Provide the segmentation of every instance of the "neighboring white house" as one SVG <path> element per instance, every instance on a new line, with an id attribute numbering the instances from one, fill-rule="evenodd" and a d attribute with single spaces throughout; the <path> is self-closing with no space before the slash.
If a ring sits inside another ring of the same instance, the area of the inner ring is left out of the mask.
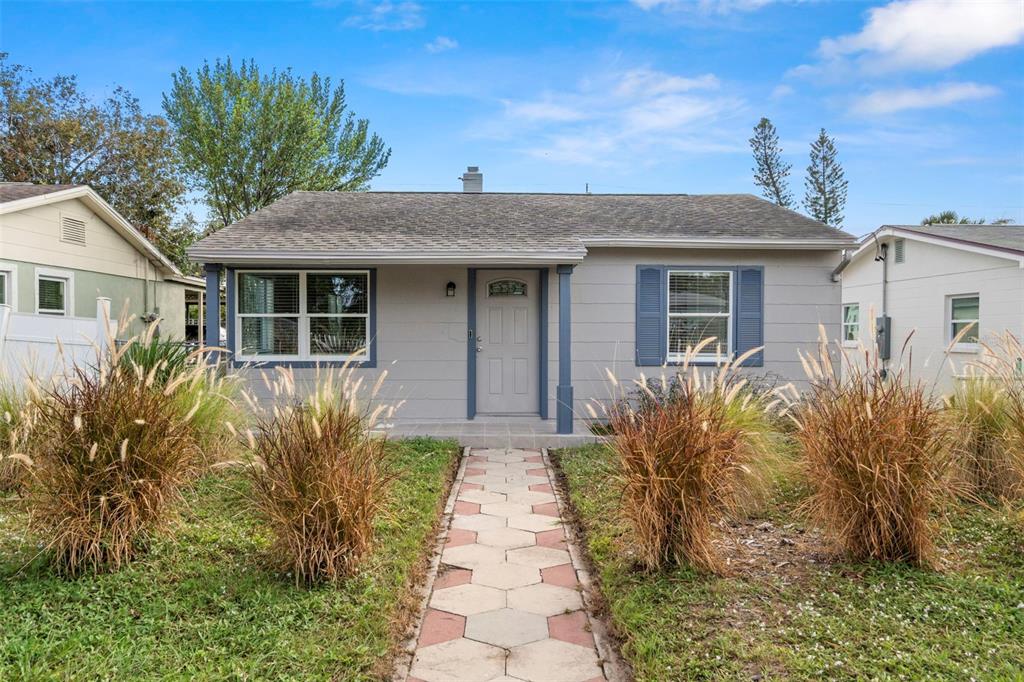
<path id="1" fill-rule="evenodd" d="M 932 225 L 928 226 L 884 226 L 864 238 L 850 260 L 841 267 L 844 343 L 850 346 L 874 344 L 875 319 L 887 315 L 890 321 L 891 351 L 890 368 L 901 364 L 901 350 L 906 337 L 912 332 L 912 372 L 915 377 L 935 382 L 942 391 L 950 389 L 969 361 L 978 357 L 979 342 L 989 342 L 1008 330 L 1019 337 L 1024 336 L 1024 225 Z M 952 344 L 958 333 L 968 325 L 969 329 L 957 344 Z"/>
<path id="2" fill-rule="evenodd" d="M 159 320 L 160 334 L 165 338 L 199 341 L 199 322 L 202 318 L 203 281 L 185 275 L 92 189 L 82 185 L 39 185 L 28 183 L 0 183 L 0 371 L 17 374 L 27 365 L 44 374 L 56 370 L 59 364 L 57 338 L 65 348 L 65 359 L 89 357 L 93 343 L 103 336 L 97 313 L 108 302 L 114 320 L 125 310 L 136 319 L 130 332 L 139 332 L 147 320 Z"/>

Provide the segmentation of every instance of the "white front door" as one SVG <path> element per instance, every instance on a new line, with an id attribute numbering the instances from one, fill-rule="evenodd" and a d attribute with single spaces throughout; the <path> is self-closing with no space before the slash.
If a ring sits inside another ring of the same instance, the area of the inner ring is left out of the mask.
<path id="1" fill-rule="evenodd" d="M 484 414 L 535 414 L 539 412 L 538 317 L 539 274 L 533 270 L 479 270 L 477 280 L 477 412 Z"/>

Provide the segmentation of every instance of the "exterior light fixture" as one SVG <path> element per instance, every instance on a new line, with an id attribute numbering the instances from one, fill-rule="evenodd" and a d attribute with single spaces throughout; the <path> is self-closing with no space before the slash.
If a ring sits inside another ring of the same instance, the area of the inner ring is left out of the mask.
<path id="1" fill-rule="evenodd" d="M 446 297 L 454 297 L 456 290 L 456 283 L 449 281 L 446 287 Z"/>

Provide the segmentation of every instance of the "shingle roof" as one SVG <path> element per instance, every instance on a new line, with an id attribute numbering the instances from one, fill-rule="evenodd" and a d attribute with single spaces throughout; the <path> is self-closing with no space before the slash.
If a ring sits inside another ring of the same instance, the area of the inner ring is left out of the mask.
<path id="1" fill-rule="evenodd" d="M 80 185 L 68 184 L 44 185 L 18 182 L 0 182 L 0 203 L 4 203 L 47 194 L 74 188 Z"/>
<path id="2" fill-rule="evenodd" d="M 914 232 L 943 239 L 974 244 L 1012 251 L 1024 254 L 1024 225 L 958 225 L 945 224 L 941 225 L 913 225 L 903 226 L 895 225 L 887 227 Z"/>
<path id="3" fill-rule="evenodd" d="M 750 195 L 662 195 L 390 192 L 296 192 L 201 240 L 190 252 L 201 252 L 204 256 L 253 250 L 298 253 L 421 253 L 462 251 L 515 253 L 538 252 L 585 254 L 585 239 L 653 239 L 792 240 L 855 243 L 851 235 Z"/>

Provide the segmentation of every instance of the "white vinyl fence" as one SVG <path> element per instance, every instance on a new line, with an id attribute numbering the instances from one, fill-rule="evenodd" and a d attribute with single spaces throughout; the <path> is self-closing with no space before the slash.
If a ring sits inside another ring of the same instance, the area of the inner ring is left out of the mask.
<path id="1" fill-rule="evenodd" d="M 116 332 L 117 322 L 110 319 L 110 298 L 100 297 L 96 299 L 96 318 L 90 318 L 55 316 L 12 312 L 9 305 L 0 305 L 0 376 L 19 383 L 28 373 L 41 378 L 62 373 L 74 363 L 93 365 L 96 361 L 96 349 L 104 347 Z"/>

